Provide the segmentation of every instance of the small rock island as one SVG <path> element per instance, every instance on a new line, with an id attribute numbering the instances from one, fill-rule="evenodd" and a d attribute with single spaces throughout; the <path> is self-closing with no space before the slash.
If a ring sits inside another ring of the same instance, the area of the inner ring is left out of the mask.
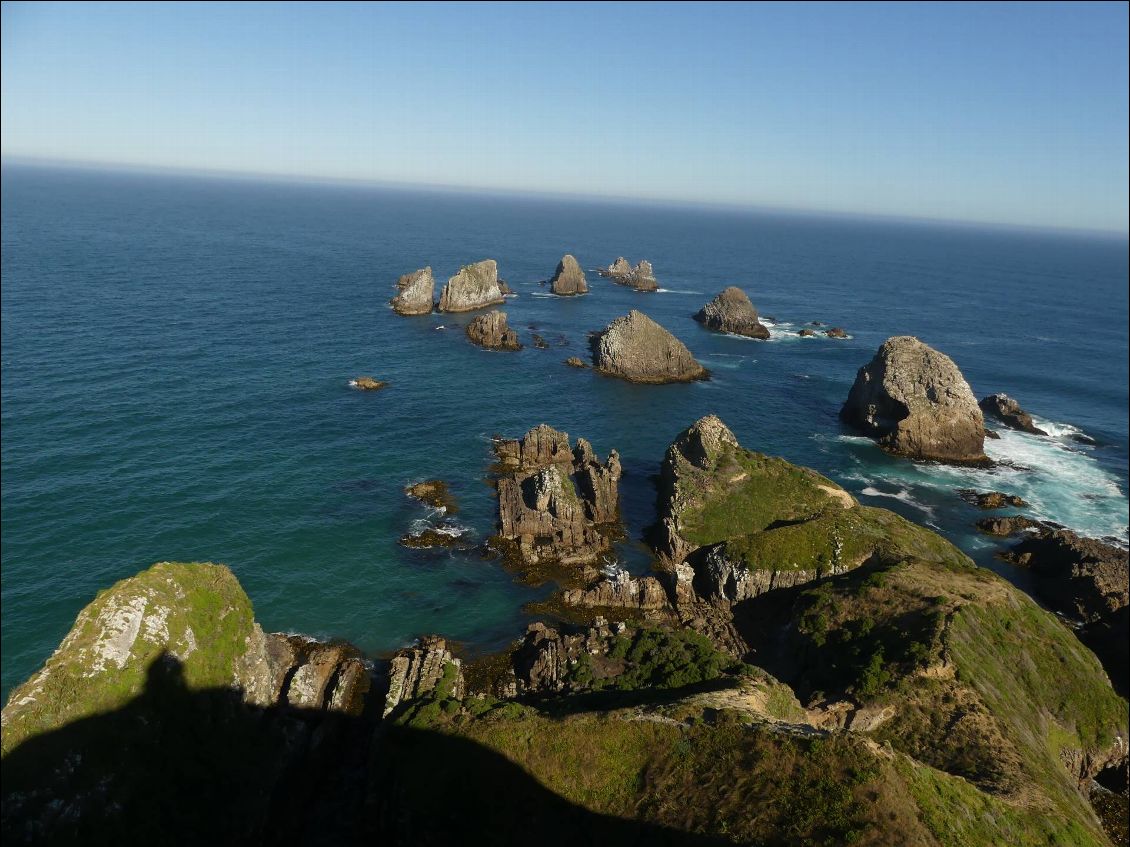
<path id="1" fill-rule="evenodd" d="M 633 309 L 626 315 L 616 319 L 592 341 L 594 368 L 602 373 L 632 382 L 655 384 L 697 381 L 709 378 L 709 372 L 693 356 L 683 343 L 663 327 L 642 312 Z"/>
<path id="2" fill-rule="evenodd" d="M 600 275 L 610 279 L 615 282 L 642 291 L 654 292 L 658 290 L 658 286 L 650 261 L 642 260 L 633 268 L 625 257 L 618 257 L 613 264 L 598 271 Z"/>
<path id="3" fill-rule="evenodd" d="M 390 305 L 398 314 L 409 316 L 430 314 L 433 310 L 434 288 L 434 279 L 431 266 L 401 276 L 396 283 L 398 294 L 390 301 Z"/>
<path id="4" fill-rule="evenodd" d="M 764 340 L 770 337 L 769 329 L 760 322 L 758 312 L 744 291 L 736 286 L 731 286 L 726 288 L 694 315 L 694 319 L 713 330 Z"/>
<path id="5" fill-rule="evenodd" d="M 576 259 L 570 254 L 566 254 L 560 261 L 550 282 L 551 293 L 561 296 L 570 296 L 588 293 L 588 286 L 582 269 Z"/>
<path id="6" fill-rule="evenodd" d="M 442 290 L 438 310 L 442 312 L 463 312 L 505 303 L 505 296 L 499 284 L 496 260 L 488 259 L 462 267 L 458 273 L 450 278 Z"/>
<path id="7" fill-rule="evenodd" d="M 485 314 L 477 316 L 466 326 L 466 334 L 469 340 L 485 349 L 509 351 L 516 351 L 522 349 L 517 332 L 509 327 L 506 312 L 495 310 Z"/>

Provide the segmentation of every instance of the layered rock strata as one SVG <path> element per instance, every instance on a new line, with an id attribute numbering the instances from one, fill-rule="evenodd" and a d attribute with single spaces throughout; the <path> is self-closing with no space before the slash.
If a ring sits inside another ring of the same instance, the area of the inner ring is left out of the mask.
<path id="1" fill-rule="evenodd" d="M 873 438 L 888 452 L 915 459 L 981 465 L 991 463 L 984 452 L 984 418 L 973 394 L 958 368 L 950 358 L 911 336 L 890 337 L 879 349 L 871 361 L 860 369 L 841 413 L 843 420 Z"/>
<path id="2" fill-rule="evenodd" d="M 605 463 L 600 463 L 586 439 L 578 439 L 576 447 L 571 447 L 568 435 L 543 424 L 530 430 L 523 438 L 514 440 L 498 439 L 495 444 L 498 466 L 499 538 L 513 543 L 522 562 L 528 565 L 552 562 L 569 565 L 595 562 L 611 549 L 610 530 L 619 521 L 618 484 L 621 473 L 619 455 L 614 449 Z"/>

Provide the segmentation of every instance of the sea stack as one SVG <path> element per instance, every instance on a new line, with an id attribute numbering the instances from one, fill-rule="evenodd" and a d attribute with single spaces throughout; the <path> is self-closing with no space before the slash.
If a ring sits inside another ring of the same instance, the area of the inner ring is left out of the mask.
<path id="1" fill-rule="evenodd" d="M 434 288 L 434 279 L 431 266 L 401 276 L 397 282 L 398 293 L 389 303 L 398 314 L 411 316 L 429 314 L 433 310 Z"/>
<path id="2" fill-rule="evenodd" d="M 550 289 L 552 293 L 561 296 L 569 296 L 587 293 L 588 289 L 584 274 L 577 260 L 570 254 L 566 254 L 558 264 L 555 273 L 550 282 Z"/>
<path id="3" fill-rule="evenodd" d="M 1021 408 L 1017 401 L 1006 394 L 1000 393 L 989 396 L 982 399 L 979 405 L 983 413 L 993 416 L 1010 428 L 1036 435 L 1047 436 L 1047 432 L 1036 426 L 1031 415 Z"/>
<path id="4" fill-rule="evenodd" d="M 496 260 L 488 259 L 461 268 L 459 272 L 450 278 L 442 290 L 438 310 L 442 312 L 463 312 L 503 303 L 504 295 L 499 286 Z"/>
<path id="5" fill-rule="evenodd" d="M 516 332 L 508 326 L 506 312 L 495 310 L 486 314 L 477 316 L 466 326 L 466 336 L 474 343 L 487 349 L 513 351 L 520 350 L 522 346 Z"/>
<path id="6" fill-rule="evenodd" d="M 756 309 L 744 291 L 737 287 L 731 286 L 725 289 L 693 316 L 693 318 L 713 330 L 764 340 L 770 337 L 769 330 L 761 323 Z"/>
<path id="7" fill-rule="evenodd" d="M 709 378 L 709 373 L 693 356 L 684 344 L 663 327 L 641 312 L 633 310 L 626 315 L 616 319 L 592 341 L 594 366 L 600 372 L 633 382 L 654 384 L 693 381 Z"/>
<path id="8" fill-rule="evenodd" d="M 957 366 L 950 358 L 911 336 L 891 337 L 880 347 L 871 361 L 859 370 L 855 382 L 841 411 L 841 418 L 876 440 L 887 452 L 919 460 L 933 460 L 950 463 L 984 465 L 990 462 L 983 449 L 984 437 L 983 415 L 971 390 Z"/>
<path id="9" fill-rule="evenodd" d="M 641 291 L 655 291 L 659 289 L 650 261 L 642 260 L 633 268 L 625 257 L 618 257 L 612 265 L 599 271 L 601 275 L 611 279 L 619 284 L 634 288 Z"/>

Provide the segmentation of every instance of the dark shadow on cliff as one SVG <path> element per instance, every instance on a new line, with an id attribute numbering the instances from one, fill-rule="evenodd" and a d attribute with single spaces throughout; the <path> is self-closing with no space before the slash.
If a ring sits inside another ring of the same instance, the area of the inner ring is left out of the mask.
<path id="1" fill-rule="evenodd" d="M 188 690 L 179 661 L 165 655 L 150 666 L 146 690 L 119 710 L 79 720 L 25 741 L 3 759 L 2 833 L 5 843 L 113 845 L 153 844 L 390 845 L 506 844 L 706 845 L 719 842 L 661 827 L 596 814 L 562 799 L 505 757 L 462 737 L 383 724 L 375 714 L 350 717 L 324 711 L 250 707 L 231 689 Z"/>

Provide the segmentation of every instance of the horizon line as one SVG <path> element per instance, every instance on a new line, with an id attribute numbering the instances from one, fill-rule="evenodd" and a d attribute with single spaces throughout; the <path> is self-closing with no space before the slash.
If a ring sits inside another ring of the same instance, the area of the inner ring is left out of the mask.
<path id="1" fill-rule="evenodd" d="M 764 205 L 731 201 L 701 200 L 653 195 L 598 194 L 529 188 L 513 188 L 470 184 L 414 182 L 366 177 L 347 177 L 272 171 L 259 171 L 104 160 L 76 159 L 0 153 L 0 165 L 119 172 L 162 174 L 217 179 L 377 188 L 396 190 L 423 190 L 444 193 L 468 193 L 621 204 L 653 203 L 669 207 L 752 213 L 772 213 L 810 217 L 845 218 L 919 224 L 1095 236 L 1126 239 L 1130 237 L 1130 230 L 1061 225 L 1017 223 L 983 219 L 961 219 L 809 207 Z"/>

